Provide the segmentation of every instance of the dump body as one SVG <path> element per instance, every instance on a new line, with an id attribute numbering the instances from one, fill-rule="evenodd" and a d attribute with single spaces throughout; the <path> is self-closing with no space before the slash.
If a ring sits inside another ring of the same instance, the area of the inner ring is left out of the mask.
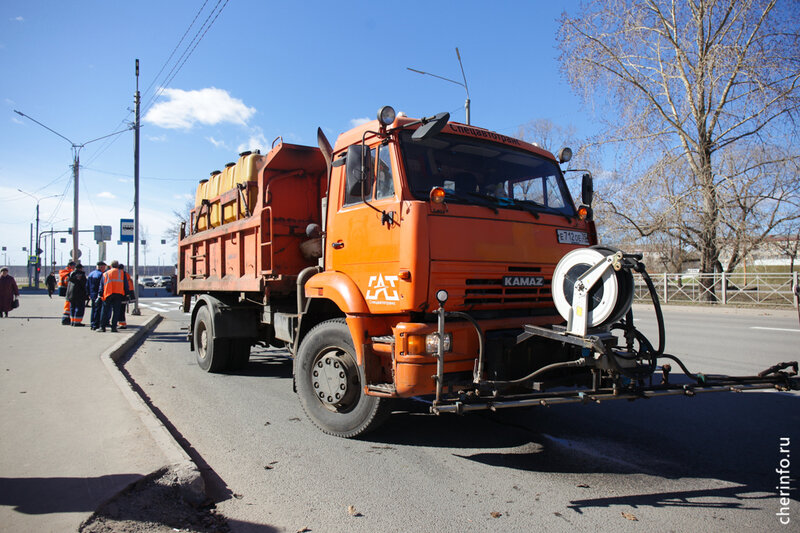
<path id="1" fill-rule="evenodd" d="M 325 162 L 318 148 L 281 143 L 265 155 L 246 153 L 238 161 L 200 184 L 186 233 L 179 243 L 178 290 L 184 294 L 219 293 L 263 293 L 267 290 L 286 293 L 294 291 L 293 281 L 299 271 L 317 262 L 315 257 L 303 254 L 304 244 L 310 240 L 305 233 L 307 225 L 321 222 L 320 197 L 326 193 Z"/>

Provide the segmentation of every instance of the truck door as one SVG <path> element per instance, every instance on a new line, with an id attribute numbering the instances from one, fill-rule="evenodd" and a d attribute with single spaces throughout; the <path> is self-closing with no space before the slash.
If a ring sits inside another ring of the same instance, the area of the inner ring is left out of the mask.
<path id="1" fill-rule="evenodd" d="M 361 179 L 360 149 L 349 151 L 347 164 L 339 167 L 337 208 L 327 230 L 329 268 L 347 274 L 361 290 L 372 312 L 397 312 L 406 298 L 398 273 L 400 256 L 400 231 L 401 227 L 398 173 L 393 143 L 371 147 L 365 154 L 365 180 Z"/>

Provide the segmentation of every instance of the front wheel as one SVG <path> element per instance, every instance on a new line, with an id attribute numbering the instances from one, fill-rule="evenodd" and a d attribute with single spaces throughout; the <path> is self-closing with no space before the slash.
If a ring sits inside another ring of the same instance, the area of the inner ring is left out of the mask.
<path id="1" fill-rule="evenodd" d="M 344 319 L 333 319 L 315 326 L 301 343 L 294 366 L 297 392 L 303 409 L 314 424 L 327 434 L 348 438 L 359 436 L 377 428 L 389 414 L 388 399 L 364 395 L 362 378 L 357 362 L 352 338 Z"/>

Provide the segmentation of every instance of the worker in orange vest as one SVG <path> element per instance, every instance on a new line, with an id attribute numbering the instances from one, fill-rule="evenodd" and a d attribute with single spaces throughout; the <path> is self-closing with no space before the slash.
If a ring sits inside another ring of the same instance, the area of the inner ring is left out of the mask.
<path id="1" fill-rule="evenodd" d="M 116 333 L 121 309 L 121 304 L 123 299 L 129 290 L 128 283 L 124 272 L 119 268 L 120 264 L 115 259 L 111 264 L 111 268 L 104 272 L 100 284 L 99 291 L 103 299 L 103 311 L 101 321 L 101 327 L 98 331 L 105 332 L 109 324 L 110 318 L 111 331 Z"/>
<path id="2" fill-rule="evenodd" d="M 124 273 L 127 284 L 128 290 L 121 304 L 120 318 L 118 324 L 119 329 L 127 329 L 126 316 L 126 310 L 128 301 L 135 298 L 134 287 L 132 280 L 128 272 L 124 270 L 125 265 L 121 264 L 120 263 L 119 268 Z"/>
<path id="3" fill-rule="evenodd" d="M 75 270 L 75 261 L 70 261 L 66 268 L 59 270 L 59 296 L 66 297 L 67 286 L 71 273 Z M 71 325 L 71 320 L 70 303 L 68 299 L 66 299 L 64 305 L 62 319 L 62 325 Z"/>

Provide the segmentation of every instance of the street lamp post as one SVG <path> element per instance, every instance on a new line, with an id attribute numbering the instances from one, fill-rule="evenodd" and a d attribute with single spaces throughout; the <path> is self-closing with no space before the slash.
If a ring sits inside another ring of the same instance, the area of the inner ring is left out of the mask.
<path id="1" fill-rule="evenodd" d="M 13 110 L 17 114 L 32 121 L 65 140 L 71 144 L 73 156 L 74 196 L 73 221 L 73 240 L 72 259 L 77 261 L 79 243 L 78 239 L 79 223 L 78 225 L 79 203 L 79 178 L 80 150 L 88 144 L 116 135 L 129 131 L 131 127 L 80 144 L 75 143 L 66 137 L 31 117 L 17 110 Z"/>
<path id="2" fill-rule="evenodd" d="M 35 268 L 41 265 L 40 256 L 39 228 L 40 212 L 39 205 L 42 200 L 57 197 L 60 195 L 52 195 L 40 198 L 23 190 L 18 188 L 18 191 L 32 198 L 36 201 L 36 230 L 34 234 L 36 236 L 36 240 L 34 253 L 37 259 Z M 39 289 L 39 272 L 37 268 L 35 271 L 35 288 Z"/>
<path id="3" fill-rule="evenodd" d="M 441 76 L 409 67 L 406 69 L 423 75 L 427 75 L 447 81 L 463 87 L 466 92 L 465 110 L 466 118 L 466 124 L 470 126 L 470 104 L 471 104 L 469 92 L 465 75 L 458 47 L 455 48 L 460 68 L 462 73 L 463 83 Z"/>

